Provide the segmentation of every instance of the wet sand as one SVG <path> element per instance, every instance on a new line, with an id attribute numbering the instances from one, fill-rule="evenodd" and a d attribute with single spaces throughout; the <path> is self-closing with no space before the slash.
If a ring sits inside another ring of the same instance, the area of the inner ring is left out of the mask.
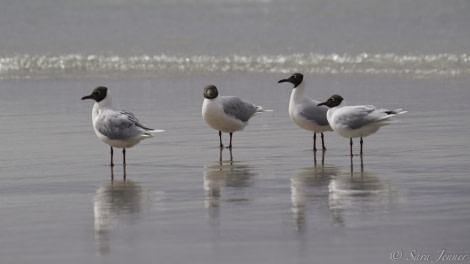
<path id="1" fill-rule="evenodd" d="M 307 263 L 317 262 L 387 263 L 396 250 L 401 250 L 404 259 L 411 257 L 413 249 L 437 257 L 443 248 L 455 254 L 469 254 L 470 187 L 468 178 L 470 150 L 468 113 L 470 93 L 467 79 L 422 79 L 357 76 L 306 76 L 308 95 L 320 101 L 334 93 L 342 94 L 348 104 L 369 104 L 389 108 L 403 108 L 409 112 L 396 118 L 401 122 L 386 127 L 364 139 L 364 157 L 349 157 L 349 141 L 332 133 L 325 133 L 327 151 L 312 152 L 312 134 L 299 128 L 289 119 L 287 111 L 291 88 L 287 85 L 278 85 L 276 81 L 287 76 L 276 74 L 227 74 L 172 76 L 152 78 L 76 79 L 7 80 L 0 82 L 3 144 L 0 156 L 1 176 L 0 227 L 3 233 L 0 254 L 6 263 L 118 263 L 159 261 L 169 263 Z M 79 100 L 99 84 L 109 86 L 115 104 L 134 113 L 147 126 L 166 130 L 128 150 L 126 168 L 120 166 L 121 152 L 115 151 L 115 169 L 109 168 L 109 147 L 95 137 L 91 122 L 92 103 Z M 275 111 L 254 117 L 244 132 L 234 133 L 233 150 L 219 150 L 217 132 L 206 125 L 201 118 L 202 92 L 206 84 L 216 84 L 223 95 L 236 95 Z M 355 140 L 355 152 L 359 152 L 359 141 Z"/>

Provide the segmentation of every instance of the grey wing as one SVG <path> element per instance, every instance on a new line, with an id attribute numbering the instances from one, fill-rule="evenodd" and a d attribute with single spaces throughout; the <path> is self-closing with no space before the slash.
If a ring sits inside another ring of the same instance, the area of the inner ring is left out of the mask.
<path id="1" fill-rule="evenodd" d="M 341 122 L 351 129 L 357 129 L 363 126 L 379 120 L 376 115 L 372 113 L 377 109 L 373 106 L 369 105 L 363 105 L 359 106 L 347 106 L 340 109 L 340 111 L 344 111 L 341 116 Z"/>
<path id="2" fill-rule="evenodd" d="M 312 104 L 307 104 L 303 107 L 300 109 L 299 114 L 306 119 L 314 122 L 321 126 L 325 126 L 329 125 L 326 115 L 328 108 L 327 106 L 317 106 L 318 103 L 310 103 Z"/>
<path id="3" fill-rule="evenodd" d="M 121 114 L 125 116 L 127 116 L 128 120 L 136 126 L 141 128 L 145 130 L 154 130 L 151 128 L 149 128 L 143 125 L 137 118 L 133 113 L 125 111 L 120 111 Z"/>
<path id="4" fill-rule="evenodd" d="M 255 105 L 249 103 L 244 101 L 237 97 L 224 97 L 222 103 L 224 111 L 226 114 L 234 117 L 244 122 L 247 122 L 257 111 L 257 109 Z"/>
<path id="5" fill-rule="evenodd" d="M 102 134 L 106 136 L 111 139 L 125 139 L 131 137 L 136 136 L 141 133 L 137 127 L 140 127 L 138 119 L 130 112 L 119 111 L 109 115 L 103 115 L 98 121 L 96 125 L 96 129 Z"/>

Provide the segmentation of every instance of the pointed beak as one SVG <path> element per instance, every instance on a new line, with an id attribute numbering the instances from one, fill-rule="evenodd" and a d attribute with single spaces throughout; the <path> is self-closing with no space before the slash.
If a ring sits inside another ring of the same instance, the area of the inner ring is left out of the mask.
<path id="1" fill-rule="evenodd" d="M 83 97 L 82 96 L 81 100 L 92 99 L 91 95 L 88 95 Z"/>
<path id="2" fill-rule="evenodd" d="M 278 81 L 278 83 L 282 83 L 290 81 L 287 79 L 282 79 Z"/>
<path id="3" fill-rule="evenodd" d="M 316 105 L 319 106 L 326 105 L 327 103 L 328 102 L 323 102 Z"/>

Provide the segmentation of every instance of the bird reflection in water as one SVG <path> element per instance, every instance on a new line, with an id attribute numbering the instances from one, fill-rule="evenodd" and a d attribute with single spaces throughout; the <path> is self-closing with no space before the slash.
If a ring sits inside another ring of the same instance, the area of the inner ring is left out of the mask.
<path id="1" fill-rule="evenodd" d="M 329 222 L 328 215 L 335 215 L 332 222 L 341 223 L 342 219 L 338 217 L 339 213 L 328 213 L 330 210 L 328 206 L 328 197 L 329 193 L 328 189 L 328 185 L 332 177 L 335 177 L 340 171 L 339 167 L 331 165 L 325 165 L 324 160 L 325 151 L 322 151 L 321 163 L 317 164 L 316 152 L 314 152 L 314 166 L 301 169 L 296 175 L 291 178 L 291 210 L 297 231 L 304 232 L 307 226 L 307 209 L 312 210 L 311 215 L 315 215 L 315 218 L 320 222 Z M 322 219 L 323 215 L 327 217 L 326 219 Z"/>
<path id="2" fill-rule="evenodd" d="M 336 177 L 332 178 L 328 186 L 329 192 L 329 204 L 330 208 L 335 208 L 339 210 L 347 210 L 353 208 L 355 209 L 351 212 L 355 214 L 364 214 L 379 210 L 383 211 L 386 206 L 395 202 L 396 193 L 394 184 L 389 181 L 381 179 L 371 172 L 364 170 L 364 164 L 362 156 L 360 158 L 360 169 L 355 169 L 353 160 L 351 157 L 350 170 L 351 171 L 339 174 Z"/>
<path id="3" fill-rule="evenodd" d="M 308 226 L 307 217 L 315 220 L 313 226 L 320 226 L 329 221 L 334 226 L 343 226 L 347 224 L 347 218 L 351 212 L 357 213 L 358 209 L 364 211 L 377 209 L 383 210 L 384 201 L 387 204 L 394 201 L 395 193 L 393 184 L 391 182 L 382 180 L 371 173 L 364 170 L 364 164 L 361 156 L 359 169 L 356 169 L 351 158 L 350 169 L 346 172 L 341 170 L 340 166 L 328 165 L 324 163 L 324 157 L 322 154 L 322 162 L 318 164 L 314 155 L 314 166 L 301 169 L 299 173 L 291 178 L 291 210 L 296 226 L 296 230 L 300 232 L 305 232 Z"/>
<path id="4" fill-rule="evenodd" d="M 123 180 L 114 180 L 114 176 L 113 167 L 111 167 L 111 180 L 97 189 L 94 199 L 94 222 L 95 238 L 98 248 L 100 254 L 106 254 L 110 252 L 111 232 L 118 223 L 126 222 L 134 225 L 138 219 L 142 208 L 142 201 L 147 195 L 144 194 L 143 189 L 138 183 L 126 179 L 126 173 L 125 166 L 123 166 Z"/>
<path id="5" fill-rule="evenodd" d="M 248 195 L 244 190 L 253 184 L 252 178 L 257 175 L 254 171 L 253 173 L 254 167 L 244 164 L 238 161 L 233 161 L 232 150 L 230 149 L 230 160 L 222 160 L 222 149 L 220 153 L 219 161 L 204 167 L 204 188 L 206 196 L 205 206 L 208 210 L 210 218 L 213 220 L 218 221 L 220 213 L 220 206 L 224 203 L 243 203 L 251 201 Z"/>

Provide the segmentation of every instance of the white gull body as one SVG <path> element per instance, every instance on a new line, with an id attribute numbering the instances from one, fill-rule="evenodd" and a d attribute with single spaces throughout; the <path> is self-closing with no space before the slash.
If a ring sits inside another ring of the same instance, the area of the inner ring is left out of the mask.
<path id="1" fill-rule="evenodd" d="M 92 120 L 95 133 L 100 140 L 111 146 L 111 165 L 114 165 L 112 160 L 113 154 L 112 148 L 114 147 L 123 149 L 123 164 L 125 164 L 125 149 L 132 147 L 140 142 L 141 140 L 153 137 L 152 133 L 161 132 L 165 130 L 157 130 L 146 127 L 130 112 L 117 110 L 112 107 L 112 102 L 111 97 L 106 87 L 96 87 L 90 95 L 83 97 L 82 100 L 88 99 L 92 99 L 96 101 L 92 110 Z"/>
<path id="2" fill-rule="evenodd" d="M 314 134 L 313 150 L 316 150 L 316 133 L 321 133 L 323 150 L 327 149 L 325 148 L 323 132 L 329 131 L 333 130 L 329 124 L 326 115 L 329 108 L 326 106 L 318 106 L 319 102 L 312 99 L 305 95 L 305 83 L 303 80 L 303 75 L 299 73 L 295 73 L 287 79 L 282 79 L 277 83 L 289 82 L 294 85 L 290 98 L 289 105 L 289 116 L 298 126 L 306 130 L 312 131 Z"/>
<path id="3" fill-rule="evenodd" d="M 371 105 L 366 105 L 344 106 L 344 102 L 342 97 L 338 95 L 333 95 L 327 99 L 329 100 L 319 104 L 329 106 L 330 108 L 327 113 L 327 118 L 330 125 L 336 133 L 345 138 L 350 138 L 350 143 L 351 149 L 350 153 L 352 157 L 352 138 L 360 137 L 361 151 L 362 156 L 363 139 L 362 138 L 370 135 L 378 131 L 380 127 L 397 122 L 389 119 L 392 117 L 407 112 L 400 109 L 391 110 L 383 109 L 379 109 Z"/>
<path id="4" fill-rule="evenodd" d="M 230 135 L 230 144 L 227 148 L 232 148 L 232 136 L 234 132 L 242 130 L 247 126 L 249 119 L 255 115 L 272 110 L 265 110 L 261 107 L 244 101 L 237 97 L 233 96 L 219 96 L 217 88 L 213 85 L 207 85 L 204 90 L 204 98 L 202 108 L 202 116 L 204 121 L 212 128 L 219 131 L 220 147 L 223 147 L 221 136 L 222 132 L 229 133 Z"/>

